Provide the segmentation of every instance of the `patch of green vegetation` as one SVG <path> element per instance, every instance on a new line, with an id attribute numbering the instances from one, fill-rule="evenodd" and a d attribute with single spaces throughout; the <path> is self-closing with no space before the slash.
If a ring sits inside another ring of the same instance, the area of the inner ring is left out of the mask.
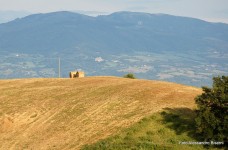
<path id="1" fill-rule="evenodd" d="M 153 114 L 153 115 L 144 118 L 137 123 L 130 127 L 122 131 L 118 134 L 99 141 L 91 145 L 84 145 L 81 150 L 104 150 L 108 149 L 117 150 L 121 150 L 125 149 L 132 150 L 151 150 L 155 149 L 158 150 L 162 149 L 163 150 L 168 149 L 177 150 L 181 149 L 190 150 L 204 149 L 205 147 L 202 145 L 193 145 L 181 144 L 181 142 L 193 142 L 200 141 L 199 136 L 195 134 L 195 129 L 194 122 L 195 112 L 188 108 L 170 109 L 166 108 L 163 112 Z M 213 149 L 214 147 L 208 146 L 209 149 Z"/>
<path id="2" fill-rule="evenodd" d="M 202 95 L 199 95 L 199 96 L 195 98 L 198 108 L 197 112 L 197 116 L 195 120 L 197 128 L 197 132 L 201 134 L 205 140 L 218 141 L 228 141 L 228 88 L 228 76 L 221 76 L 223 77 L 218 76 L 213 78 L 213 87 L 211 88 L 206 87 L 202 87 L 203 91 Z"/>
<path id="3" fill-rule="evenodd" d="M 136 79 L 135 75 L 131 73 L 129 73 L 123 76 L 125 78 Z"/>

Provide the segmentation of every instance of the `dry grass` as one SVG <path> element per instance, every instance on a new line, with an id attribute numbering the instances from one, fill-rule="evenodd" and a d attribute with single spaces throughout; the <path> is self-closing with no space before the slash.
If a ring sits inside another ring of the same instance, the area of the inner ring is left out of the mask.
<path id="1" fill-rule="evenodd" d="M 195 107 L 194 97 L 201 93 L 201 89 L 193 87 L 177 84 L 165 82 L 131 79 L 112 77 L 86 77 L 88 78 L 66 79 L 28 79 L 6 80 L 0 80 L 0 149 L 79 149 L 82 145 L 92 143 L 107 137 L 112 134 L 118 132 L 123 128 L 127 127 L 138 121 L 142 118 L 155 112 L 159 111 L 163 108 L 186 107 L 191 108 Z"/>

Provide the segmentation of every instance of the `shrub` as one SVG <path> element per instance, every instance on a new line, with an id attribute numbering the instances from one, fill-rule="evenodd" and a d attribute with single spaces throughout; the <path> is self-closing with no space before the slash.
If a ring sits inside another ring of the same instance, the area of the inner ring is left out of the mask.
<path id="1" fill-rule="evenodd" d="M 137 78 L 133 75 L 135 74 L 129 73 L 125 75 L 124 74 L 124 78 L 128 78 L 135 79 Z"/>
<path id="2" fill-rule="evenodd" d="M 203 91 L 202 95 L 199 96 L 195 98 L 198 108 L 197 112 L 197 116 L 195 120 L 197 128 L 198 133 L 199 133 L 203 136 L 204 140 L 225 141 L 227 141 L 228 133 L 228 76 L 224 76 L 220 77 L 214 77 L 213 80 L 213 87 L 211 88 L 206 87 L 202 87 Z"/>

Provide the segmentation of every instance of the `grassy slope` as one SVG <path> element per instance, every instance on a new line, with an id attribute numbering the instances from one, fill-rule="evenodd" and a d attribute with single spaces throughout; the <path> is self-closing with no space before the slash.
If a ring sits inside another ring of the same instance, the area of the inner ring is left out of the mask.
<path id="1" fill-rule="evenodd" d="M 188 108 L 176 108 L 172 109 L 164 109 L 164 111 L 155 113 L 152 115 L 144 118 L 138 122 L 131 126 L 123 130 L 119 133 L 109 137 L 105 139 L 100 140 L 97 142 L 90 145 L 84 145 L 81 150 L 104 150 L 108 149 L 115 150 L 123 150 L 127 149 L 136 150 L 192 150 L 213 149 L 214 150 L 219 149 L 211 145 L 204 145 L 208 147 L 203 147 L 203 145 L 197 145 L 181 144 L 181 142 L 196 142 L 203 141 L 200 136 L 195 133 L 195 127 L 194 123 L 195 113 L 194 111 Z"/>
<path id="2" fill-rule="evenodd" d="M 191 108 L 195 107 L 194 101 L 194 97 L 202 92 L 200 89 L 192 87 L 171 83 L 155 81 L 141 80 L 136 80 L 112 77 L 89 77 L 77 79 L 29 79 L 7 80 L 0 80 L 0 149 L 78 149 L 83 145 L 93 143 L 120 131 L 124 128 L 129 126 L 137 122 L 144 117 L 168 107 L 169 108 L 186 107 Z"/>

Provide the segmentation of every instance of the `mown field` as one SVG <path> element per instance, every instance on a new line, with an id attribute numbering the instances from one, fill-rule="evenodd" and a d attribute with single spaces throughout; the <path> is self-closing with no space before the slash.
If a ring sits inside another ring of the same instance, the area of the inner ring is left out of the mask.
<path id="1" fill-rule="evenodd" d="M 97 142 L 101 139 L 106 139 L 112 135 L 121 134 L 125 134 L 121 131 L 133 126 L 143 118 L 148 118 L 153 120 L 153 114 L 155 113 L 154 123 L 150 123 L 147 125 L 151 130 L 137 133 L 136 139 L 143 139 L 145 135 L 149 135 L 160 136 L 160 140 L 154 141 L 159 145 L 164 144 L 169 147 L 176 143 L 178 139 L 169 142 L 163 141 L 162 134 L 174 136 L 174 128 L 166 129 L 164 124 L 164 132 L 162 128 L 162 122 L 157 120 L 164 118 L 159 112 L 164 111 L 164 109 L 191 109 L 195 108 L 194 97 L 203 92 L 198 88 L 172 83 L 157 81 L 131 79 L 112 77 L 85 77 L 87 78 L 69 79 L 22 79 L 0 80 L 0 149 L 68 149 L 76 149 L 85 148 L 85 144 L 89 145 Z M 157 131 L 157 126 L 161 126 L 161 131 Z"/>

